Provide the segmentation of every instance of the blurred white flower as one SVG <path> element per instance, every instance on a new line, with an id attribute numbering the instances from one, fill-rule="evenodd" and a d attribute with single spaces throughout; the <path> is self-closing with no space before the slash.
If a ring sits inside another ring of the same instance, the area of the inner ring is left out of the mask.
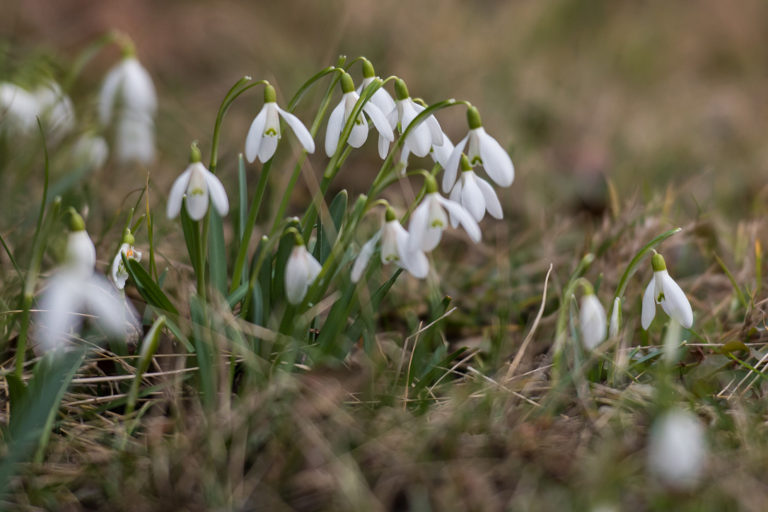
<path id="1" fill-rule="evenodd" d="M 597 347 L 606 337 L 606 313 L 601 303 L 594 293 L 586 293 L 582 296 L 579 315 L 581 336 L 585 348 L 591 350 Z"/>
<path id="2" fill-rule="evenodd" d="M 394 263 L 407 271 L 416 278 L 422 279 L 427 276 L 429 269 L 429 263 L 423 251 L 419 249 L 410 251 L 408 247 L 409 234 L 397 219 L 393 210 L 388 207 L 385 216 L 385 222 L 381 229 L 363 246 L 353 266 L 351 276 L 352 282 L 358 282 L 369 261 L 375 250 L 377 242 L 381 239 L 381 260 L 383 264 Z"/>
<path id="3" fill-rule="evenodd" d="M 154 160 L 154 117 L 157 107 L 157 95 L 150 75 L 134 56 L 127 56 L 108 72 L 101 89 L 99 99 L 99 117 L 102 125 L 108 126 L 115 116 L 117 118 L 115 130 L 115 156 L 121 163 L 134 162 L 148 164 Z"/>
<path id="4" fill-rule="evenodd" d="M 76 117 L 73 105 L 70 98 L 62 91 L 59 85 L 54 82 L 50 82 L 37 88 L 34 93 L 34 97 L 37 103 L 38 110 L 38 114 L 41 118 L 45 127 L 50 143 L 55 144 L 74 129 L 76 122 Z"/>
<path id="5" fill-rule="evenodd" d="M 433 148 L 437 147 L 439 153 L 433 158 L 437 159 L 438 154 L 442 158 L 447 140 L 435 116 L 431 115 L 411 128 L 404 142 L 400 159 L 401 163 L 406 164 L 409 156 L 412 153 L 419 157 L 425 157 Z M 418 115 L 426 108 L 415 102 L 410 96 L 404 80 L 399 79 L 395 81 L 397 121 L 399 121 L 401 133 L 405 133 Z"/>
<path id="6" fill-rule="evenodd" d="M 687 490 L 694 488 L 701 478 L 707 453 L 707 447 L 703 428 L 699 420 L 692 413 L 679 409 L 674 409 L 665 413 L 655 421 L 651 429 L 648 450 L 648 470 L 663 484 L 674 489 Z"/>
<path id="7" fill-rule="evenodd" d="M 674 320 L 686 328 L 691 328 L 693 320 L 692 308 L 685 294 L 677 283 L 669 276 L 664 259 L 660 254 L 655 253 L 652 258 L 652 264 L 654 275 L 645 290 L 642 303 L 641 322 L 643 329 L 647 330 L 655 316 L 656 304 L 660 304 L 665 312 Z"/>
<path id="8" fill-rule="evenodd" d="M 258 157 L 262 164 L 271 159 L 276 150 L 278 141 L 281 137 L 280 122 L 279 117 L 283 118 L 299 140 L 301 144 L 308 153 L 313 153 L 316 148 L 311 134 L 299 119 L 294 115 L 280 108 L 276 102 L 276 94 L 274 89 L 271 85 L 267 85 L 264 92 L 264 105 L 253 121 L 246 137 L 245 146 L 245 152 L 248 162 L 252 162 Z"/>
<path id="9" fill-rule="evenodd" d="M 198 221 L 204 217 L 208 210 L 210 195 L 210 201 L 219 214 L 223 217 L 228 213 L 229 205 L 226 192 L 220 180 L 204 166 L 198 159 L 192 162 L 174 183 L 169 194 L 167 206 L 167 218 L 175 218 L 180 212 L 183 200 L 185 198 L 186 209 L 191 219 Z"/>
<path id="10" fill-rule="evenodd" d="M 307 292 L 309 285 L 316 279 L 322 268 L 320 264 L 307 250 L 303 243 L 294 246 L 285 267 L 285 291 L 287 300 L 294 305 L 301 303 Z"/>
<path id="11" fill-rule="evenodd" d="M 459 203 L 468 211 L 472 214 L 473 218 L 478 222 L 482 220 L 486 211 L 495 218 L 499 219 L 503 219 L 503 213 L 501 205 L 493 188 L 487 181 L 477 176 L 472 169 L 466 156 L 462 155 L 461 163 L 462 167 L 462 171 L 461 176 L 454 186 L 449 197 L 451 200 Z M 450 219 L 453 227 L 457 227 L 458 221 L 455 215 L 451 214 Z"/>
<path id="12" fill-rule="evenodd" d="M 36 124 L 36 118 L 39 113 L 38 103 L 34 96 L 23 88 L 11 83 L 0 83 L 0 130 L 7 129 L 24 133 L 28 133 L 32 131 Z"/>
<path id="13" fill-rule="evenodd" d="M 426 194 L 420 205 L 416 207 L 411 217 L 408 230 L 410 234 L 407 246 L 409 254 L 419 250 L 426 252 L 433 250 L 438 244 L 442 236 L 442 232 L 448 226 L 448 218 L 446 210 L 455 217 L 465 230 L 470 238 L 475 242 L 479 242 L 481 238 L 481 232 L 477 223 L 470 213 L 459 203 L 442 197 L 437 191 L 437 184 L 431 176 L 427 180 Z"/>
<path id="14" fill-rule="evenodd" d="M 341 81 L 343 93 L 342 99 L 330 114 L 326 131 L 325 146 L 326 153 L 330 158 L 334 155 L 337 149 L 340 136 L 359 98 L 354 89 L 354 85 L 350 76 L 345 73 L 342 77 Z M 384 114 L 372 101 L 368 101 L 362 106 L 362 111 L 355 120 L 347 142 L 352 148 L 359 148 L 367 140 L 369 129 L 365 114 L 370 118 L 382 138 L 391 143 L 395 138 L 389 122 Z M 380 154 L 382 147 L 379 143 Z"/>
<path id="15" fill-rule="evenodd" d="M 446 165 L 442 183 L 443 189 L 446 193 L 452 188 L 456 180 L 460 158 L 465 147 L 469 144 L 467 153 L 471 166 L 481 164 L 489 176 L 498 186 L 505 187 L 510 186 L 514 179 L 514 166 L 508 154 L 496 140 L 485 132 L 478 112 L 475 107 L 470 107 L 467 112 L 468 121 L 470 129 L 468 134 L 456 145 Z"/>
<path id="16" fill-rule="evenodd" d="M 71 335 L 81 326 L 84 317 L 91 315 L 93 322 L 101 327 L 111 336 L 120 337 L 125 335 L 128 325 L 137 326 L 137 316 L 132 307 L 121 298 L 102 276 L 94 274 L 95 249 L 85 229 L 81 217 L 74 212 L 71 231 L 68 239 L 65 263 L 50 279 L 40 301 L 38 317 L 37 339 L 41 347 L 46 350 L 54 350 L 66 347 Z"/>
<path id="17" fill-rule="evenodd" d="M 110 276 L 113 282 L 118 289 L 123 290 L 129 275 L 122 258 L 122 254 L 127 259 L 131 259 L 137 261 L 141 261 L 142 253 L 136 250 L 133 245 L 134 241 L 134 237 L 128 231 L 125 235 L 122 243 L 112 263 Z"/>
<path id="18" fill-rule="evenodd" d="M 106 142 L 103 137 L 87 133 L 80 136 L 72 148 L 72 158 L 73 164 L 77 167 L 95 170 L 102 168 L 107 161 L 109 150 Z"/>

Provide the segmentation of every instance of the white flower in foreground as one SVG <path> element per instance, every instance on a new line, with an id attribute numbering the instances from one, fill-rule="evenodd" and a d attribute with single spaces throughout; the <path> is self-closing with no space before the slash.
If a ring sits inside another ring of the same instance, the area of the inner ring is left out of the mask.
<path id="1" fill-rule="evenodd" d="M 397 122 L 396 115 L 396 106 L 394 100 L 384 87 L 380 87 L 374 92 L 369 101 L 375 105 L 382 112 L 389 123 L 391 129 L 394 130 Z M 379 78 L 375 75 L 374 67 L 367 59 L 363 58 L 363 79 L 356 91 L 358 95 L 374 81 Z M 379 155 L 382 159 L 386 158 L 391 140 L 387 139 L 385 135 L 379 134 L 378 147 Z"/>
<path id="2" fill-rule="evenodd" d="M 51 141 L 54 144 L 59 141 L 62 137 L 71 132 L 75 126 L 76 122 L 74 107 L 71 100 L 61 89 L 59 85 L 54 82 L 50 82 L 36 89 L 34 93 L 34 97 L 38 104 L 39 114 L 44 121 L 44 125 Z"/>
<path id="3" fill-rule="evenodd" d="M 443 230 L 448 226 L 448 220 L 446 210 L 458 220 L 469 236 L 475 242 L 479 242 L 481 238 L 481 232 L 477 223 L 469 212 L 457 202 L 443 198 L 437 190 L 437 185 L 435 180 L 431 175 L 426 178 L 426 194 L 420 205 L 416 207 L 411 217 L 408 230 L 410 234 L 407 247 L 409 253 L 419 250 L 426 252 L 433 250 L 438 244 L 441 239 Z"/>
<path id="4" fill-rule="evenodd" d="M 97 170 L 104 166 L 107 160 L 109 152 L 107 143 L 102 137 L 87 133 L 80 136 L 72 148 L 72 159 L 73 163 L 76 167 L 85 168 L 91 170 Z"/>
<path id="5" fill-rule="evenodd" d="M 345 72 L 341 79 L 343 95 L 341 100 L 330 114 L 326 131 L 325 146 L 326 153 L 330 158 L 335 154 L 341 134 L 360 96 L 355 91 L 352 78 Z M 364 112 L 368 116 L 381 136 L 389 143 L 394 140 L 394 133 L 384 113 L 371 101 L 367 101 L 362 107 L 362 111 L 354 121 L 351 131 L 347 140 L 347 144 L 354 148 L 359 148 L 364 144 L 368 136 L 369 128 Z M 381 143 L 379 149 L 381 153 Z"/>
<path id="6" fill-rule="evenodd" d="M 34 96 L 24 89 L 14 84 L 5 82 L 7 83 L 0 83 L 0 129 L 5 128 L 15 131 L 28 133 L 36 126 L 36 118 L 39 112 L 38 104 Z"/>
<path id="7" fill-rule="evenodd" d="M 498 186 L 505 187 L 511 185 L 514 179 L 514 167 L 509 155 L 496 140 L 485 132 L 479 113 L 475 107 L 470 107 L 467 112 L 467 117 L 470 130 L 468 134 L 456 145 L 446 165 L 442 183 L 443 189 L 446 193 L 452 188 L 456 180 L 457 171 L 461 155 L 468 143 L 469 145 L 467 153 L 471 165 L 481 164 L 489 176 Z"/>
<path id="8" fill-rule="evenodd" d="M 679 409 L 674 409 L 665 413 L 655 421 L 651 429 L 648 450 L 648 470 L 656 476 L 661 483 L 669 487 L 681 490 L 694 488 L 700 479 L 703 471 L 707 452 L 704 430 L 699 420 L 692 413 Z"/>
<path id="9" fill-rule="evenodd" d="M 408 244 L 409 234 L 397 219 L 394 210 L 387 206 L 384 226 L 364 245 L 353 266 L 351 278 L 354 283 L 358 282 L 372 255 L 379 240 L 381 240 L 381 260 L 383 264 L 394 263 L 407 271 L 416 278 L 422 279 L 426 277 L 429 271 L 429 263 L 423 251 L 419 250 L 409 251 Z"/>
<path id="10" fill-rule="evenodd" d="M 693 320 L 692 308 L 685 294 L 677 283 L 669 276 L 664 259 L 660 254 L 655 253 L 652 258 L 652 266 L 654 274 L 645 291 L 642 302 L 641 321 L 643 329 L 647 330 L 655 316 L 656 304 L 660 304 L 665 312 L 674 320 L 686 328 L 691 328 Z"/>
<path id="11" fill-rule="evenodd" d="M 473 218 L 478 222 L 482 220 L 486 211 L 493 217 L 497 219 L 503 219 L 502 207 L 492 186 L 485 180 L 477 176 L 472 169 L 466 156 L 462 155 L 461 161 L 462 171 L 461 176 L 454 186 L 449 197 L 452 201 L 457 202 L 472 214 Z M 450 218 L 453 227 L 458 226 L 458 218 L 451 213 Z"/>
<path id="12" fill-rule="evenodd" d="M 173 219 L 180 213 L 182 202 L 186 198 L 185 205 L 190 218 L 197 221 L 202 219 L 208 211 L 209 200 L 222 218 L 228 213 L 229 205 L 226 192 L 220 180 L 203 165 L 200 160 L 200 153 L 194 143 L 192 147 L 191 162 L 184 172 L 177 178 L 172 187 L 168 198 L 167 211 L 168 218 Z"/>
<path id="13" fill-rule="evenodd" d="M 315 145 L 311 134 L 299 119 L 291 113 L 284 110 L 277 105 L 275 88 L 267 84 L 264 91 L 264 105 L 251 124 L 245 142 L 245 154 L 248 162 L 252 162 L 258 157 L 262 164 L 272 158 L 276 150 L 281 134 L 279 117 L 282 117 L 297 137 L 304 148 L 308 153 L 314 153 Z"/>
<path id="14" fill-rule="evenodd" d="M 109 71 L 102 85 L 99 98 L 99 118 L 102 125 L 107 127 L 116 117 L 115 136 L 115 156 L 120 163 L 136 162 L 144 164 L 152 163 L 155 155 L 154 135 L 154 117 L 157 107 L 157 95 L 150 75 L 128 48 L 128 55 L 118 64 Z"/>
<path id="15" fill-rule="evenodd" d="M 126 282 L 129 276 L 122 257 L 124 255 L 126 259 L 131 259 L 137 261 L 141 261 L 142 253 L 136 250 L 133 245 L 135 241 L 133 236 L 127 228 L 123 238 L 123 242 L 120 247 L 112 263 L 110 276 L 112 281 L 118 289 L 123 290 Z"/>
<path id="16" fill-rule="evenodd" d="M 601 303 L 590 287 L 582 297 L 579 315 L 582 342 L 587 349 L 591 350 L 597 347 L 606 337 L 606 313 Z"/>
<path id="17" fill-rule="evenodd" d="M 285 289 L 286 297 L 289 303 L 295 305 L 299 304 L 304 298 L 310 285 L 318 276 L 322 268 L 320 264 L 307 250 L 302 240 L 298 239 L 296 244 L 293 248 L 285 267 Z"/>
<path id="18" fill-rule="evenodd" d="M 419 157 L 425 157 L 436 146 L 440 152 L 445 145 L 446 139 L 439 124 L 433 114 L 412 127 L 405 139 L 400 159 L 403 164 L 407 163 L 408 156 L 412 153 Z M 410 96 L 405 82 L 401 79 L 397 79 L 395 83 L 397 120 L 400 124 L 401 133 L 405 133 L 419 114 L 426 108 L 415 102 Z"/>
<path id="19" fill-rule="evenodd" d="M 37 337 L 42 348 L 46 350 L 55 350 L 65 347 L 74 331 L 78 330 L 84 318 L 88 316 L 92 317 L 91 321 L 103 328 L 109 335 L 117 337 L 125 336 L 127 324 L 137 325 L 136 312 L 115 291 L 102 276 L 94 274 L 95 252 L 93 244 L 84 228 L 82 218 L 74 212 L 67 245 L 66 262 L 50 279 L 41 299 L 39 307 Z"/>

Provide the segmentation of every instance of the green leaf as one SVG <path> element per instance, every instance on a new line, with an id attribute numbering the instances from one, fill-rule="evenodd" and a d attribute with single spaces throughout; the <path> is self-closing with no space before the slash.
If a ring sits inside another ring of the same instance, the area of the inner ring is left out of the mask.
<path id="1" fill-rule="evenodd" d="M 330 220 L 333 226 L 326 222 L 322 223 L 317 235 L 318 239 L 314 252 L 315 256 L 320 263 L 324 263 L 327 258 L 336 239 L 346 212 L 348 200 L 348 195 L 346 190 L 342 190 L 334 197 L 329 207 Z"/>
<path id="2" fill-rule="evenodd" d="M 172 313 L 178 316 L 178 311 L 163 292 L 146 271 L 136 260 L 128 259 L 122 254 L 123 262 L 127 271 L 131 277 L 138 290 L 141 295 L 150 305 Z"/>
<path id="3" fill-rule="evenodd" d="M 209 234 L 208 241 L 209 263 L 211 284 L 224 296 L 227 292 L 227 276 L 226 251 L 223 230 L 222 218 L 215 209 L 211 209 L 209 215 Z"/>

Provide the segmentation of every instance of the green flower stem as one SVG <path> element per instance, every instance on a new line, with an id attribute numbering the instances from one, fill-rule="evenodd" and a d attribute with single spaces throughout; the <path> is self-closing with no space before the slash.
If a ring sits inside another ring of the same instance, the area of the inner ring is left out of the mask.
<path id="1" fill-rule="evenodd" d="M 112 30 L 98 38 L 79 53 L 65 78 L 62 83 L 62 90 L 69 93 L 85 67 L 104 47 L 113 43 L 119 39 L 127 37 L 119 32 Z"/>

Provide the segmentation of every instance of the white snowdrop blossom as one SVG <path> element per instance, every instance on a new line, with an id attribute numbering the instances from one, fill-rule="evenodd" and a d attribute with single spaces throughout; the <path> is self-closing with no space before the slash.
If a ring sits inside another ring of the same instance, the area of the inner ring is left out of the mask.
<path id="1" fill-rule="evenodd" d="M 442 139 L 442 143 L 438 145 L 433 145 L 430 154 L 435 162 L 438 163 L 445 169 L 452 153 L 454 149 L 454 145 L 447 136 L 443 132 Z"/>
<path id="2" fill-rule="evenodd" d="M 89 170 L 96 170 L 102 168 L 107 160 L 109 152 L 107 143 L 102 137 L 87 133 L 80 136 L 72 147 L 72 158 L 73 164 L 77 167 L 85 168 Z"/>
<path id="3" fill-rule="evenodd" d="M 671 488 L 682 490 L 689 490 L 695 487 L 699 481 L 703 472 L 707 454 L 707 449 L 703 426 L 697 418 L 690 412 L 679 409 L 674 409 L 665 413 L 655 421 L 651 429 L 648 450 L 648 470 L 663 484 Z"/>
<path id="4" fill-rule="evenodd" d="M 474 219 L 479 223 L 483 218 L 486 211 L 493 217 L 497 219 L 503 219 L 502 207 L 492 186 L 485 180 L 476 175 L 469 164 L 467 157 L 462 155 L 461 163 L 462 167 L 461 177 L 454 186 L 449 198 L 458 203 L 471 213 Z M 453 228 L 458 226 L 458 218 L 451 213 L 450 218 Z"/>
<path id="5" fill-rule="evenodd" d="M 144 164 L 152 163 L 155 155 L 154 138 L 154 117 L 157 107 L 157 95 L 150 75 L 133 55 L 129 55 L 109 71 L 102 85 L 99 98 L 99 118 L 102 125 L 107 127 L 116 117 L 115 136 L 115 157 L 122 163 L 136 162 Z"/>
<path id="6" fill-rule="evenodd" d="M 116 337 L 125 336 L 128 324 L 137 326 L 136 313 L 129 304 L 122 299 L 103 277 L 94 273 L 95 251 L 93 244 L 84 228 L 82 218 L 74 212 L 71 232 L 68 239 L 65 263 L 50 279 L 40 301 L 37 319 L 37 340 L 43 350 L 57 350 L 65 347 L 73 333 L 78 330 L 85 316 L 89 315 L 93 317 L 91 321 L 98 325 L 110 335 Z"/>
<path id="7" fill-rule="evenodd" d="M 8 129 L 24 133 L 28 133 L 32 131 L 36 124 L 36 118 L 39 113 L 38 103 L 33 95 L 21 87 L 14 84 L 5 82 L 0 84 L 0 129 Z"/>
<path id="8" fill-rule="evenodd" d="M 310 285 L 318 276 L 322 268 L 320 264 L 307 250 L 303 243 L 298 243 L 293 248 L 285 267 L 285 289 L 286 297 L 289 303 L 295 305 L 299 304 L 304 298 Z"/>
<path id="9" fill-rule="evenodd" d="M 408 157 L 412 153 L 419 157 L 425 157 L 433 148 L 437 147 L 441 158 L 444 153 L 446 138 L 436 118 L 432 115 L 421 121 L 416 125 L 410 127 L 417 116 L 426 108 L 415 102 L 410 96 L 404 80 L 399 79 L 395 81 L 397 121 L 400 125 L 401 134 L 410 129 L 404 142 L 400 160 L 402 164 L 407 164 Z"/>
<path id="10" fill-rule="evenodd" d="M 226 192 L 220 180 L 200 162 L 200 155 L 198 149 L 193 145 L 191 162 L 184 172 L 176 179 L 169 194 L 167 206 L 167 216 L 171 219 L 175 218 L 180 212 L 183 200 L 190 218 L 197 221 L 202 219 L 208 211 L 209 199 L 218 213 L 223 217 L 228 213 L 229 205 Z"/>
<path id="11" fill-rule="evenodd" d="M 429 176 L 426 185 L 426 194 L 421 203 L 417 206 L 412 215 L 409 224 L 408 253 L 418 250 L 429 252 L 435 248 L 441 239 L 443 230 L 447 227 L 448 223 L 447 211 L 454 216 L 474 242 L 479 242 L 481 238 L 481 231 L 473 216 L 462 206 L 456 202 L 442 197 L 437 190 L 437 185 L 433 177 Z"/>
<path id="12" fill-rule="evenodd" d="M 124 290 L 126 282 L 129 276 L 122 257 L 124 255 L 126 259 L 131 259 L 137 261 L 141 261 L 142 253 L 136 250 L 133 245 L 135 241 L 133 236 L 130 232 L 130 230 L 126 230 L 122 243 L 112 263 L 110 276 L 113 283 L 120 290 Z"/>
<path id="13" fill-rule="evenodd" d="M 352 113 L 355 106 L 359 99 L 359 95 L 355 91 L 351 77 L 345 73 L 341 80 L 343 95 L 341 100 L 330 114 L 326 131 L 325 148 L 327 156 L 332 157 L 336 152 L 341 134 Z M 354 148 L 360 148 L 367 140 L 369 129 L 365 114 L 370 118 L 379 134 L 387 141 L 387 145 L 394 140 L 394 134 L 389 122 L 384 114 L 372 101 L 368 101 L 362 106 L 362 111 L 354 121 L 352 129 L 347 140 L 347 144 Z M 379 146 L 380 154 L 382 146 L 380 142 Z"/>
<path id="14" fill-rule="evenodd" d="M 374 92 L 369 101 L 375 105 L 382 112 L 389 123 L 391 129 L 394 131 L 397 122 L 396 115 L 396 106 L 394 100 L 384 87 L 380 87 Z M 363 79 L 360 86 L 356 89 L 356 93 L 360 95 L 364 89 L 368 87 L 374 80 L 379 79 L 375 74 L 373 66 L 367 59 L 363 59 Z M 379 133 L 378 146 L 379 155 L 382 159 L 386 158 L 389 148 L 390 140 L 384 135 Z"/>
<path id="15" fill-rule="evenodd" d="M 34 90 L 34 95 L 38 108 L 39 114 L 44 123 L 50 142 L 54 145 L 74 129 L 76 122 L 74 107 L 71 100 L 61 89 L 59 85 L 54 82 L 50 82 Z"/>
<path id="16" fill-rule="evenodd" d="M 369 261 L 375 250 L 377 243 L 381 240 L 381 260 L 383 264 L 394 263 L 407 271 L 416 278 L 422 279 L 426 277 L 429 271 L 429 261 L 421 249 L 409 250 L 409 234 L 397 219 L 393 210 L 388 207 L 385 216 L 385 222 L 381 229 L 364 245 L 353 266 L 351 278 L 354 283 L 358 282 Z"/>
<path id="17" fill-rule="evenodd" d="M 446 165 L 442 183 L 443 189 L 446 193 L 452 188 L 456 180 L 461 154 L 468 145 L 467 154 L 471 165 L 482 165 L 489 177 L 498 185 L 502 187 L 510 186 L 514 179 L 514 167 L 509 155 L 496 140 L 485 132 L 479 113 L 475 107 L 470 107 L 467 112 L 468 123 L 470 128 L 469 132 L 455 147 Z"/>
<path id="18" fill-rule="evenodd" d="M 284 110 L 277 105 L 275 89 L 270 85 L 266 85 L 264 93 L 264 105 L 252 122 L 245 140 L 245 151 L 247 162 L 253 162 L 258 155 L 260 162 L 264 163 L 273 157 L 277 147 L 279 139 L 281 138 L 280 117 L 282 117 L 297 137 L 300 143 L 308 153 L 314 153 L 315 145 L 311 134 L 300 120 L 293 114 Z"/>
<path id="19" fill-rule="evenodd" d="M 587 292 L 582 296 L 579 314 L 581 336 L 582 342 L 587 349 L 591 350 L 597 347 L 606 337 L 606 313 L 601 303 L 594 293 Z"/>
<path id="20" fill-rule="evenodd" d="M 643 295 L 641 315 L 641 322 L 643 329 L 647 330 L 655 316 L 656 306 L 659 303 L 668 316 L 686 328 L 691 328 L 693 321 L 693 315 L 691 306 L 685 294 L 677 283 L 669 276 L 664 259 L 660 254 L 656 253 L 652 258 L 652 266 L 655 273 L 647 286 Z"/>

